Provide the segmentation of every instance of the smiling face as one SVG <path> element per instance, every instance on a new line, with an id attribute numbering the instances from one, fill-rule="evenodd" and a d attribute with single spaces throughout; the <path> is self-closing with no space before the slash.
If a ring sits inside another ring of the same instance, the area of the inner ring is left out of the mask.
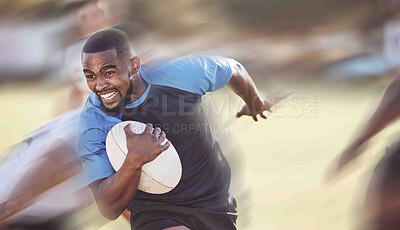
<path id="1" fill-rule="evenodd" d="M 102 109 L 109 114 L 118 114 L 124 106 L 125 104 L 130 102 L 130 96 L 132 93 L 133 87 L 130 79 L 132 64 L 135 65 L 135 62 L 126 57 L 120 57 L 119 59 L 115 49 L 113 49 L 95 53 L 82 53 L 82 59 L 83 71 L 85 75 L 88 87 L 97 95 L 101 103 Z"/>

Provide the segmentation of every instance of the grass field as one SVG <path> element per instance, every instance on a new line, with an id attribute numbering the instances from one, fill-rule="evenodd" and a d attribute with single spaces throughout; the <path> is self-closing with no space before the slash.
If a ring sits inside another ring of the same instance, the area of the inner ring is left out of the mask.
<path id="1" fill-rule="evenodd" d="M 296 91 L 293 95 L 281 103 L 274 113 L 265 121 L 253 122 L 251 118 L 232 119 L 240 104 L 240 100 L 225 89 L 208 96 L 204 100 L 205 108 L 209 113 L 212 126 L 216 127 L 214 131 L 232 167 L 232 188 L 238 200 L 240 229 L 263 230 L 350 230 L 359 225 L 367 215 L 362 212 L 362 202 L 370 173 L 382 154 L 382 148 L 397 136 L 398 123 L 391 127 L 374 139 L 365 155 L 351 173 L 335 184 L 323 184 L 323 178 L 330 164 L 348 142 L 360 123 L 374 108 L 384 86 L 371 83 L 347 85 L 340 84 L 330 85 L 321 83 L 307 84 L 273 82 L 273 84 Z M 8 147 L 22 139 L 24 135 L 33 130 L 54 115 L 54 105 L 69 89 L 60 87 L 54 88 L 37 84 L 22 85 L 18 84 L 2 84 L 0 88 L 1 103 L 0 134 L 0 149 L 2 153 Z M 129 225 L 122 219 L 101 226 L 89 226 L 88 229 L 129 229 Z M 74 220 L 97 218 L 98 214 L 93 207 L 83 213 L 90 217 L 74 216 Z M 261 93 L 266 96 L 272 87 L 258 82 Z"/>

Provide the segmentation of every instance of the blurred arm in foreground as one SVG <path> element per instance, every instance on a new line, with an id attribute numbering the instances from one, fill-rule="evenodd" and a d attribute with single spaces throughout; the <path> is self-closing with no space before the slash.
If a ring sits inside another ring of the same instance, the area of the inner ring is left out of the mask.
<path id="1" fill-rule="evenodd" d="M 379 105 L 371 117 L 367 122 L 361 129 L 361 130 L 355 138 L 341 154 L 337 167 L 336 166 L 331 176 L 335 176 L 347 165 L 356 157 L 363 153 L 369 140 L 373 137 L 383 129 L 394 121 L 400 116 L 400 74 L 385 88 L 381 101 Z"/>
<path id="2" fill-rule="evenodd" d="M 69 216 L 93 203 L 93 199 L 88 188 L 82 184 L 81 163 L 77 154 L 77 139 L 78 125 L 80 110 L 77 109 L 54 119 L 38 129 L 26 138 L 15 147 L 4 162 L 0 167 L 0 225 L 5 225 L 13 227 L 18 226 L 32 226 L 48 224 L 53 227 L 47 228 L 42 227 L 37 229 L 61 229 L 67 222 Z"/>
<path id="3" fill-rule="evenodd" d="M 49 189 L 74 176 L 80 171 L 81 164 L 78 158 L 71 161 L 66 161 L 74 154 L 70 154 L 74 151 L 70 145 L 61 139 L 57 139 L 54 143 L 50 151 L 45 154 L 42 158 L 37 160 L 29 170 L 25 172 L 23 176 L 14 187 L 6 201 L 0 204 L 0 222 L 32 205 L 39 196 Z"/>
<path id="4" fill-rule="evenodd" d="M 24 174 L 11 191 L 10 194 L 6 200 L 0 203 L 0 228 L 8 218 L 22 211 L 35 203 L 40 196 L 44 194 L 50 189 L 60 184 L 77 175 L 81 170 L 81 162 L 74 153 L 73 149 L 68 143 L 58 138 L 53 144 L 51 149 L 44 154 L 42 158 L 37 160 Z M 80 199 L 81 203 L 76 211 L 80 210 L 92 203 L 92 199 L 87 200 L 88 199 Z M 128 211 L 123 212 L 124 218 L 129 221 L 130 215 Z M 85 191 L 79 190 L 75 192 L 78 196 L 82 195 L 85 197 Z"/>

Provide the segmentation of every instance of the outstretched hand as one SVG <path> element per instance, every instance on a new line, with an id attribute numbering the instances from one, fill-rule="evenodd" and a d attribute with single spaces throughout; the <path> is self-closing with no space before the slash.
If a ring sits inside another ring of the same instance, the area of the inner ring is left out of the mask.
<path id="1" fill-rule="evenodd" d="M 292 93 L 288 93 L 282 97 L 275 97 L 275 102 L 273 103 L 269 102 L 268 99 L 264 98 L 257 98 L 250 104 L 248 103 L 242 107 L 242 109 L 236 114 L 236 118 L 238 118 L 244 115 L 252 117 L 254 121 L 258 121 L 257 115 L 264 119 L 268 119 L 264 112 L 267 111 L 272 113 L 272 112 L 271 108 L 278 103 L 290 95 Z"/>

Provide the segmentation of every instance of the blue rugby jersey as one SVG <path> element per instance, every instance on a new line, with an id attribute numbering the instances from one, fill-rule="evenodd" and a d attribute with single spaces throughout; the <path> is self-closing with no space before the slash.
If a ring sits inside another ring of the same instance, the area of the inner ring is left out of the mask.
<path id="1" fill-rule="evenodd" d="M 229 166 L 220 149 L 218 144 L 211 134 L 208 123 L 201 107 L 201 96 L 210 91 L 215 91 L 228 83 L 232 75 L 232 70 L 227 60 L 223 57 L 198 55 L 185 57 L 171 61 L 155 63 L 149 66 L 143 65 L 140 71 L 141 76 L 148 84 L 146 91 L 138 100 L 126 106 L 123 114 L 116 116 L 108 116 L 100 110 L 100 102 L 95 94 L 90 95 L 86 105 L 81 114 L 80 127 L 80 157 L 83 163 L 88 184 L 100 179 L 108 177 L 115 172 L 109 162 L 105 151 L 105 141 L 108 131 L 116 124 L 122 121 L 133 120 L 145 123 L 152 123 L 155 127 L 159 127 L 166 133 L 167 137 L 176 148 L 182 163 L 182 178 L 176 188 L 166 194 L 156 195 L 143 192 L 138 190 L 130 206 L 155 204 L 180 205 L 213 210 L 225 210 L 232 202 L 232 197 L 229 190 L 230 178 L 230 171 Z"/>

